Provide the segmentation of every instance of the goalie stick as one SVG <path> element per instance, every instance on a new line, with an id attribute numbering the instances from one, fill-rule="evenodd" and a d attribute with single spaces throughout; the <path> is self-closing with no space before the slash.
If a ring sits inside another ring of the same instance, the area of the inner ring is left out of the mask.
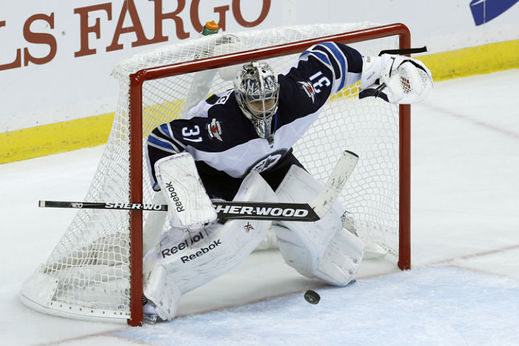
<path id="1" fill-rule="evenodd" d="M 425 46 L 416 48 L 400 49 L 395 49 L 381 50 L 379 53 L 379 57 L 383 54 L 395 54 L 400 55 L 413 54 L 427 52 L 427 48 L 428 47 Z"/>
<path id="2" fill-rule="evenodd" d="M 353 171 L 358 161 L 358 157 L 355 153 L 348 151 L 343 151 L 328 179 L 328 181 L 319 195 L 310 204 L 306 203 L 249 202 L 239 202 L 235 201 L 227 202 L 212 202 L 220 220 L 237 219 L 300 221 L 313 222 L 318 220 L 325 215 L 335 200 Z M 39 207 L 86 209 L 127 210 L 160 211 L 168 211 L 168 205 L 158 204 L 122 203 L 96 202 L 49 201 L 46 200 L 39 200 Z"/>
<path id="3" fill-rule="evenodd" d="M 310 222 L 319 220 L 319 217 L 309 205 L 305 203 L 288 203 L 254 202 L 241 202 L 233 201 L 231 202 L 212 202 L 218 215 L 218 218 L 222 220 L 233 219 L 280 220 L 293 221 L 305 221 Z M 128 210 L 159 211 L 168 211 L 168 205 L 164 204 L 115 203 L 91 202 L 50 201 L 39 200 L 39 207 L 69 208 L 82 209 Z"/>

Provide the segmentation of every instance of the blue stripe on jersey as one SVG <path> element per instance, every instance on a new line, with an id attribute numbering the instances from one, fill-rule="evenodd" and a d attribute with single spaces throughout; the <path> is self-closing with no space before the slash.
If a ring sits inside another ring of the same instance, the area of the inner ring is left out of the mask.
<path id="1" fill-rule="evenodd" d="M 160 125 L 160 129 L 169 137 L 173 137 L 169 129 L 168 123 L 163 123 L 165 124 Z"/>
<path id="2" fill-rule="evenodd" d="M 162 140 L 159 139 L 151 134 L 148 138 L 148 142 L 149 142 L 159 147 L 159 148 L 163 148 L 167 150 L 171 150 L 177 152 L 178 152 L 178 149 L 172 144 L 166 141 Z"/>
<path id="3" fill-rule="evenodd" d="M 173 135 L 173 133 L 171 127 L 171 123 L 166 123 L 161 125 L 157 128 L 158 132 L 154 131 L 154 135 L 159 139 L 162 140 L 171 141 L 171 144 L 175 145 L 181 148 L 185 149 L 186 146 L 181 142 L 176 139 Z M 162 138 L 163 137 L 159 135 L 162 135 L 168 138 Z M 179 150 L 176 151 L 179 152 Z"/>
<path id="4" fill-rule="evenodd" d="M 329 60 L 327 55 L 324 53 L 317 51 L 309 51 L 307 50 L 302 53 L 299 58 L 301 58 L 305 56 L 310 54 L 314 56 L 323 62 L 331 67 L 331 65 L 330 60 Z"/>
<path id="5" fill-rule="evenodd" d="M 332 58 L 330 61 L 333 68 L 333 71 L 334 79 L 339 79 L 342 73 L 342 72 L 338 63 L 336 59 Z M 317 45 L 313 48 L 316 50 L 322 51 L 324 53 L 328 55 L 333 56 L 329 49 L 324 46 L 320 45 Z"/>
<path id="6" fill-rule="evenodd" d="M 337 61 L 339 63 L 340 69 L 342 72 L 341 81 L 338 89 L 336 90 L 340 90 L 344 87 L 346 79 L 347 67 L 347 63 L 345 57 L 342 52 L 336 45 L 335 43 L 329 42 L 324 42 L 320 44 L 326 47 L 332 52 L 333 56 Z"/>

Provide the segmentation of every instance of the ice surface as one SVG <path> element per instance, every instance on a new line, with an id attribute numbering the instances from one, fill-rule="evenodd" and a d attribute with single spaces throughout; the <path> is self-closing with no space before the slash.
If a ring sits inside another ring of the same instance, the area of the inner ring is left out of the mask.
<path id="1" fill-rule="evenodd" d="M 186 295 L 179 306 L 180 317 L 171 323 L 134 328 L 119 324 L 76 321 L 45 315 L 28 309 L 19 302 L 18 296 L 22 283 L 51 252 L 74 214 L 71 210 L 37 208 L 37 200 L 75 200 L 84 196 L 103 148 L 98 147 L 19 162 L 0 165 L 0 262 L 0 302 L 3 311 L 0 326 L 1 344 L 12 345 L 58 344 L 67 345 L 195 344 L 286 345 L 296 344 L 389 345 L 460 345 L 511 345 L 519 343 L 519 181 L 519 69 L 437 83 L 432 95 L 424 103 L 413 107 L 412 132 L 412 248 L 413 271 L 398 272 L 392 263 L 381 261 L 363 262 L 356 284 L 345 288 L 332 288 L 302 277 L 286 265 L 278 253 L 266 252 L 253 255 L 233 271 Z M 304 302 L 302 294 L 307 288 L 315 288 L 323 297 L 317 306 Z"/>
<path id="2" fill-rule="evenodd" d="M 158 325 L 129 329 L 115 334 L 123 337 L 153 344 L 198 345 L 416 345 L 463 344 L 467 343 L 490 344 L 512 344 L 518 341 L 519 282 L 451 267 L 435 266 L 358 281 L 345 288 L 326 287 L 319 290 L 322 299 L 318 305 L 307 304 L 302 294 L 293 295 L 229 309 L 182 318 L 175 321 Z"/>

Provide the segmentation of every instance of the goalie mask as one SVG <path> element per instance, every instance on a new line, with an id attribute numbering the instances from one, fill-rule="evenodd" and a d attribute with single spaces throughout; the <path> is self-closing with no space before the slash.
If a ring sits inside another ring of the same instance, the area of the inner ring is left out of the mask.
<path id="1" fill-rule="evenodd" d="M 235 93 L 238 104 L 244 115 L 252 122 L 259 137 L 264 138 L 268 138 L 272 135 L 271 126 L 272 118 L 277 111 L 278 107 L 279 87 L 276 76 L 268 64 L 261 62 L 252 62 L 242 66 L 244 67 L 239 71 L 234 83 Z"/>

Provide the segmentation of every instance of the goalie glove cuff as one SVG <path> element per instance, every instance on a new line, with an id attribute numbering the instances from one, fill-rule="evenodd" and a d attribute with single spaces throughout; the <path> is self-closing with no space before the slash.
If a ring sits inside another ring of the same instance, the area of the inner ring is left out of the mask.
<path id="1" fill-rule="evenodd" d="M 361 84 L 360 86 L 361 90 L 365 90 L 369 88 L 374 89 L 380 85 L 380 77 L 382 76 L 383 72 L 384 65 L 387 65 L 387 55 L 384 55 L 380 57 L 374 57 L 364 56 L 362 57 L 363 63 L 361 78 Z"/>

